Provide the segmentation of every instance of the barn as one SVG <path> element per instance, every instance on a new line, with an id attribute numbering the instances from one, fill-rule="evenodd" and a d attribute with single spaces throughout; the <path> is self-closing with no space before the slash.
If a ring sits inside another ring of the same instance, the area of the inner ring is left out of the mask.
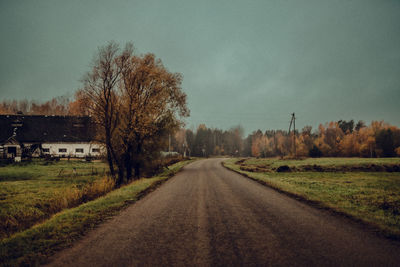
<path id="1" fill-rule="evenodd" d="M 89 157 L 97 157 L 101 156 L 104 150 L 102 144 L 95 141 L 96 127 L 90 117 L 84 116 L 57 116 L 35 115 L 27 115 L 19 114 L 17 115 L 0 115 L 0 158 L 5 159 L 13 159 L 19 162 L 21 158 L 38 157 L 53 157 L 57 158 L 64 157 L 75 157 L 80 158 Z"/>

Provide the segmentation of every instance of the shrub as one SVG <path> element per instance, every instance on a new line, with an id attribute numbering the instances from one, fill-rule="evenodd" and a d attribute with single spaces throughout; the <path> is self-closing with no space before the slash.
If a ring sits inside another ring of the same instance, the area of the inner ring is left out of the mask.
<path id="1" fill-rule="evenodd" d="M 281 165 L 283 166 L 279 166 L 276 170 L 278 172 L 289 172 L 291 171 L 290 167 L 286 165 Z"/>
<path id="2" fill-rule="evenodd" d="M 322 155 L 322 153 L 320 149 L 315 145 L 313 145 L 313 146 L 309 151 L 309 156 L 314 158 L 319 157 L 323 156 Z"/>

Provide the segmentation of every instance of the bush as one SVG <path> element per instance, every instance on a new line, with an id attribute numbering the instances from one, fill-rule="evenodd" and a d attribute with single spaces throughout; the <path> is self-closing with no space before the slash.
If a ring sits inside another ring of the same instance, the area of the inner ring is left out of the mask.
<path id="1" fill-rule="evenodd" d="M 172 156 L 162 157 L 151 160 L 146 161 L 143 165 L 142 172 L 144 176 L 149 177 L 156 175 L 160 173 L 166 168 L 170 165 L 174 164 L 180 161 L 184 160 L 184 158 L 180 155 L 174 155 Z"/>
<path id="2" fill-rule="evenodd" d="M 322 153 L 320 149 L 315 145 L 313 145 L 313 146 L 309 151 L 309 156 L 314 158 L 319 157 L 323 156 L 322 155 Z"/>
<path id="3" fill-rule="evenodd" d="M 291 171 L 290 167 L 286 165 L 281 165 L 283 166 L 279 166 L 276 170 L 278 172 L 289 172 Z"/>
<path id="4" fill-rule="evenodd" d="M 376 139 L 377 151 L 378 149 L 382 151 L 382 156 L 385 157 L 391 157 L 395 156 L 394 143 L 394 138 L 393 133 L 391 129 L 381 129 L 376 135 Z"/>

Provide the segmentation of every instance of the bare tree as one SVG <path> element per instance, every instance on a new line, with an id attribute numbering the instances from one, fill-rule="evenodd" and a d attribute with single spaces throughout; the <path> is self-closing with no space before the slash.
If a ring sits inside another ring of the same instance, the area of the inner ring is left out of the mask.
<path id="1" fill-rule="evenodd" d="M 107 153 L 107 159 L 109 166 L 111 175 L 115 178 L 115 172 L 114 163 L 118 163 L 118 159 L 112 140 L 115 131 L 119 122 L 119 97 L 116 89 L 120 76 L 122 70 L 119 62 L 120 58 L 119 51 L 119 46 L 115 42 L 111 42 L 104 46 L 99 48 L 98 51 L 93 60 L 92 69 L 84 76 L 83 81 L 84 86 L 82 90 L 83 96 L 86 100 L 88 110 L 99 127 L 99 140 L 105 144 Z"/>

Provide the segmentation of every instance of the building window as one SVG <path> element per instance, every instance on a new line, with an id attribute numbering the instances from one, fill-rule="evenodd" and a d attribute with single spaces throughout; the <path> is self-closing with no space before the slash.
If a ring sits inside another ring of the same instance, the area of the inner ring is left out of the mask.
<path id="1" fill-rule="evenodd" d="M 58 151 L 60 153 L 66 153 L 67 151 L 67 149 L 65 148 L 59 148 Z"/>
<path id="2" fill-rule="evenodd" d="M 84 151 L 84 149 L 82 148 L 76 148 L 75 151 L 77 153 L 83 153 Z"/>
<path id="3" fill-rule="evenodd" d="M 98 148 L 93 148 L 92 151 L 94 153 L 100 153 L 100 149 Z"/>
<path id="4" fill-rule="evenodd" d="M 44 148 L 41 150 L 45 153 L 49 153 L 50 151 L 50 149 L 48 148 Z"/>

